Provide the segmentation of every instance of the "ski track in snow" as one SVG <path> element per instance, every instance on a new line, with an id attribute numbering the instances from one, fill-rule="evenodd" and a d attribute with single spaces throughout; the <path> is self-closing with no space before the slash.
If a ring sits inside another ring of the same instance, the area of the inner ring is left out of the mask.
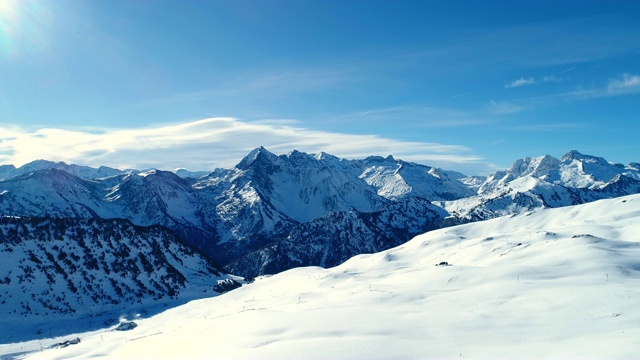
<path id="1" fill-rule="evenodd" d="M 254 283 L 217 297 L 196 300 L 148 318 L 135 319 L 139 327 L 129 331 L 103 330 L 23 343 L 0 345 L 0 358 L 79 359 L 103 357 L 113 359 L 225 358 L 244 359 L 336 359 L 512 358 L 634 358 L 640 354 L 640 286 L 640 194 L 571 207 L 543 210 L 432 231 L 395 248 L 376 254 L 360 255 L 335 268 L 327 269 L 312 267 L 294 269 L 269 277 L 258 277 Z M 48 347 L 78 337 L 81 343 L 58 349 Z M 434 266 L 445 260 L 450 266 Z"/>

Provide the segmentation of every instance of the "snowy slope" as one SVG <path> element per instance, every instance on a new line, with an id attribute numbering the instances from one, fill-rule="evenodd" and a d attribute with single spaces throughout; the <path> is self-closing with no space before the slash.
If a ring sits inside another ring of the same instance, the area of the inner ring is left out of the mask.
<path id="1" fill-rule="evenodd" d="M 159 226 L 144 228 L 135 226 L 125 220 L 32 218 L 0 217 L 0 327 L 13 329 L 11 333 L 1 335 L 15 338 L 36 336 L 35 331 L 53 321 L 72 323 L 78 320 L 97 323 L 99 318 L 119 316 L 115 312 L 140 309 L 197 298 L 213 293 L 218 281 L 231 278 L 205 257 L 182 243 L 169 231 Z M 59 333 L 62 329 L 48 329 L 48 332 Z"/>
<path id="2" fill-rule="evenodd" d="M 117 185 L 107 189 L 107 193 L 104 197 L 107 203 L 114 208 L 119 217 L 126 218 L 139 225 L 162 225 L 173 229 L 182 235 L 189 232 L 182 230 L 191 227 L 199 229 L 205 233 L 215 226 L 215 218 L 206 217 L 203 208 L 207 207 L 211 200 L 192 188 L 188 182 L 171 172 L 156 170 L 149 171 L 125 176 Z"/>
<path id="3" fill-rule="evenodd" d="M 298 268 L 270 277 L 260 277 L 254 283 L 218 297 L 194 301 L 147 319 L 139 319 L 137 328 L 127 332 L 104 330 L 30 342 L 0 345 L 0 354 L 23 356 L 32 359 L 56 359 L 106 357 L 112 359 L 143 358 L 325 359 L 454 358 L 511 359 L 547 358 L 564 359 L 635 359 L 640 352 L 640 259 L 640 194 L 559 209 L 548 209 L 438 230 L 417 237 L 402 246 L 377 254 L 358 256 L 335 268 Z M 47 349 L 50 345 L 77 337 L 81 342 L 61 349 Z M 434 266 L 445 261 L 450 265 Z"/>
<path id="4" fill-rule="evenodd" d="M 109 218 L 121 216 L 105 202 L 101 194 L 103 186 L 99 181 L 82 179 L 63 170 L 55 169 L 44 169 L 23 174 L 5 181 L 0 181 L 0 215 L 29 216 L 80 217 L 82 218 L 95 217 Z"/>
<path id="5" fill-rule="evenodd" d="M 391 155 L 386 158 L 372 156 L 362 160 L 358 160 L 353 162 L 361 173 L 359 177 L 363 179 L 377 190 L 378 195 L 391 200 L 398 200 L 410 196 L 416 196 L 431 200 L 450 200 L 462 198 L 474 194 L 472 187 L 462 182 L 464 175 L 427 166 L 394 159 Z"/>

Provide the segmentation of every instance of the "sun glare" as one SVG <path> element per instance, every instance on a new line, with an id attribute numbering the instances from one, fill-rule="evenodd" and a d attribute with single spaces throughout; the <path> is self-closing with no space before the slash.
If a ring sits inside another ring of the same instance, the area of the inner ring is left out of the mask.
<path id="1" fill-rule="evenodd" d="M 0 0 L 0 27 L 10 23 L 16 19 L 17 13 L 18 2 L 15 0 Z"/>
<path id="2" fill-rule="evenodd" d="M 0 14 L 3 14 L 11 9 L 14 3 L 14 1 L 10 0 L 0 0 Z"/>
<path id="3" fill-rule="evenodd" d="M 16 0 L 0 0 L 0 54 L 10 53 L 16 32 L 18 13 L 17 9 L 18 3 Z"/>
<path id="4" fill-rule="evenodd" d="M 49 32 L 50 17 L 44 2 L 25 0 L 0 0 L 0 54 L 12 58 L 21 58 L 24 56 L 33 55 L 46 49 L 49 36 Z"/>

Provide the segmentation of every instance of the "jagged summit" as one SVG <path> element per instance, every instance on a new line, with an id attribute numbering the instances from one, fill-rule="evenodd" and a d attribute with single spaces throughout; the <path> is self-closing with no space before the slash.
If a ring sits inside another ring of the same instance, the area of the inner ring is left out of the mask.
<path id="1" fill-rule="evenodd" d="M 320 161 L 323 160 L 328 160 L 333 161 L 340 160 L 339 158 L 333 155 L 324 152 L 320 152 L 315 155 L 316 160 Z"/>
<path id="2" fill-rule="evenodd" d="M 582 154 L 576 151 L 571 151 L 562 158 L 563 171 L 562 176 L 564 181 L 577 187 L 602 187 L 614 179 L 617 175 L 622 174 L 628 176 L 637 177 L 637 170 L 627 169 L 608 162 L 605 158 Z"/>
<path id="3" fill-rule="evenodd" d="M 513 214 L 539 208 L 573 205 L 593 201 L 597 199 L 615 197 L 640 192 L 640 175 L 637 169 L 607 162 L 604 158 L 588 155 L 572 150 L 559 160 L 547 155 L 535 158 L 526 157 L 515 161 L 509 169 L 497 172 L 490 176 L 478 190 L 478 195 L 450 202 L 444 205 L 455 218 L 471 221 Z"/>
<path id="4" fill-rule="evenodd" d="M 549 155 L 544 155 L 544 156 L 533 158 L 528 157 L 518 160 L 511 166 L 507 172 L 510 173 L 515 177 L 530 175 L 541 178 L 547 176 L 549 176 L 552 171 L 557 168 L 560 162 L 555 158 Z"/>
<path id="5" fill-rule="evenodd" d="M 582 153 L 577 150 L 572 150 L 568 152 L 561 158 L 562 163 L 563 162 L 569 162 L 573 160 L 585 161 L 591 161 L 596 160 L 605 162 L 607 161 L 602 158 L 590 155 L 586 155 Z"/>
<path id="6" fill-rule="evenodd" d="M 237 164 L 236 167 L 241 170 L 246 170 L 253 164 L 257 162 L 260 163 L 271 163 L 277 161 L 278 157 L 274 154 L 270 152 L 262 146 L 261 147 L 254 149 Z"/>
<path id="7" fill-rule="evenodd" d="M 566 154 L 559 160 L 549 155 L 533 158 L 527 157 L 515 161 L 509 169 L 497 172 L 490 176 L 480 188 L 478 193 L 485 194 L 498 189 L 508 187 L 511 182 L 522 177 L 531 176 L 554 184 L 571 188 L 602 188 L 615 179 L 617 175 L 627 176 L 638 180 L 638 170 L 631 166 L 625 167 L 618 164 L 610 163 L 601 157 L 583 154 L 576 150 L 572 150 Z"/>
<path id="8" fill-rule="evenodd" d="M 369 156 L 363 160 L 372 163 L 380 163 L 389 162 L 396 163 L 396 159 L 391 155 L 389 155 L 386 157 L 374 155 L 370 156 Z"/>

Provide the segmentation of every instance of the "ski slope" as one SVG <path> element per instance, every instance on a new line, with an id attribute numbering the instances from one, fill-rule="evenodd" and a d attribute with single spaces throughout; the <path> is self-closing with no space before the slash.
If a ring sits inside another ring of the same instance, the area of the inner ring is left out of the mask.
<path id="1" fill-rule="evenodd" d="M 418 359 L 433 358 L 508 359 L 531 358 L 584 359 L 592 358 L 625 359 L 637 357 L 640 351 L 640 194 L 569 207 L 543 210 L 437 230 L 417 237 L 402 246 L 375 254 L 357 256 L 337 267 L 329 269 L 313 267 L 293 269 L 270 277 L 261 277 L 251 284 L 217 297 L 193 301 L 149 318 L 134 319 L 138 326 L 130 331 L 104 330 L 24 343 L 0 345 L 1 358 L 62 359 L 108 358 L 113 359 L 231 358 L 236 359 Z M 56 349 L 49 347 L 79 337 L 79 343 Z"/>

